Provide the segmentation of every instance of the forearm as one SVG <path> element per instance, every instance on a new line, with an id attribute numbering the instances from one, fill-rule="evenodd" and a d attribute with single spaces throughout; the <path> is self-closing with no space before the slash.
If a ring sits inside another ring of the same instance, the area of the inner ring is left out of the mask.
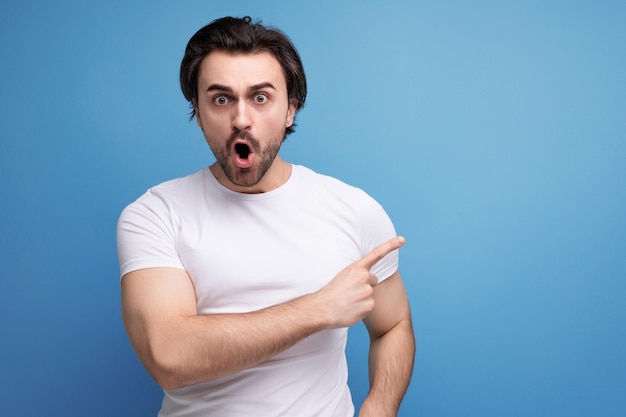
<path id="1" fill-rule="evenodd" d="M 149 332 L 150 336 L 145 339 L 144 353 L 140 355 L 146 367 L 158 383 L 165 389 L 173 389 L 226 376 L 251 367 L 287 349 L 308 336 L 323 329 L 322 321 L 316 316 L 315 301 L 312 296 L 306 296 L 285 303 L 254 312 L 237 314 L 197 315 L 177 317 L 166 323 L 161 323 L 162 327 Z"/>
<path id="2" fill-rule="evenodd" d="M 412 375 L 415 351 L 415 342 L 412 327 L 410 320 L 402 320 L 396 326 L 380 337 L 372 338 L 371 342 L 369 358 L 370 390 L 362 406 L 360 416 L 395 417 L 403 397 L 407 389 Z"/>

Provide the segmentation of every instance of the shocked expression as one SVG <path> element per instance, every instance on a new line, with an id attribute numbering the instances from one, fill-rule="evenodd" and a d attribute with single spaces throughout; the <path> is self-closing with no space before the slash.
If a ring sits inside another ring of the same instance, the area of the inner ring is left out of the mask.
<path id="1" fill-rule="evenodd" d="M 200 66 L 198 80 L 198 99 L 194 104 L 198 123 L 204 134 L 206 140 L 216 158 L 219 167 L 228 180 L 226 186 L 239 191 L 253 188 L 262 182 L 275 165 L 277 155 L 285 135 L 286 128 L 292 126 L 297 102 L 288 100 L 286 84 L 282 69 L 277 60 L 268 51 L 251 54 L 232 54 L 219 51 L 215 51 L 206 56 Z"/>

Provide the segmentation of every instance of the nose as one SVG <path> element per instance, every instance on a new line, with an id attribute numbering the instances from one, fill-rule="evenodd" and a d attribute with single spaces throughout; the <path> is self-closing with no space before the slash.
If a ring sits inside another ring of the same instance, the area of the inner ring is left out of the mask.
<path id="1" fill-rule="evenodd" d="M 249 128 L 251 124 L 251 119 L 249 113 L 249 109 L 245 100 L 240 100 L 233 108 L 232 126 L 234 130 L 245 130 Z"/>

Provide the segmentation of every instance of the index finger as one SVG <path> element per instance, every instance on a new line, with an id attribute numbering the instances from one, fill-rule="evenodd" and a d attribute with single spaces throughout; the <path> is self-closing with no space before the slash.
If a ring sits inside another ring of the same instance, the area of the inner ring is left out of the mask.
<path id="1" fill-rule="evenodd" d="M 378 246 L 358 261 L 362 265 L 366 267 L 367 269 L 371 269 L 375 264 L 392 251 L 397 249 L 402 246 L 405 242 L 405 238 L 401 236 L 397 236 Z"/>

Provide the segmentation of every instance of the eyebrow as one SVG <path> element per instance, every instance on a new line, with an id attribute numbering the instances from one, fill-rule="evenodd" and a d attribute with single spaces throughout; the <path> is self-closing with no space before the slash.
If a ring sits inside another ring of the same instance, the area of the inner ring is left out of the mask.
<path id="1" fill-rule="evenodd" d="M 224 85 L 218 84 L 212 84 L 207 87 L 206 92 L 216 91 L 220 91 L 229 93 L 233 92 L 232 88 Z M 251 86 L 248 91 L 254 91 L 266 88 L 270 88 L 276 90 L 273 84 L 269 82 L 264 82 Z"/>

